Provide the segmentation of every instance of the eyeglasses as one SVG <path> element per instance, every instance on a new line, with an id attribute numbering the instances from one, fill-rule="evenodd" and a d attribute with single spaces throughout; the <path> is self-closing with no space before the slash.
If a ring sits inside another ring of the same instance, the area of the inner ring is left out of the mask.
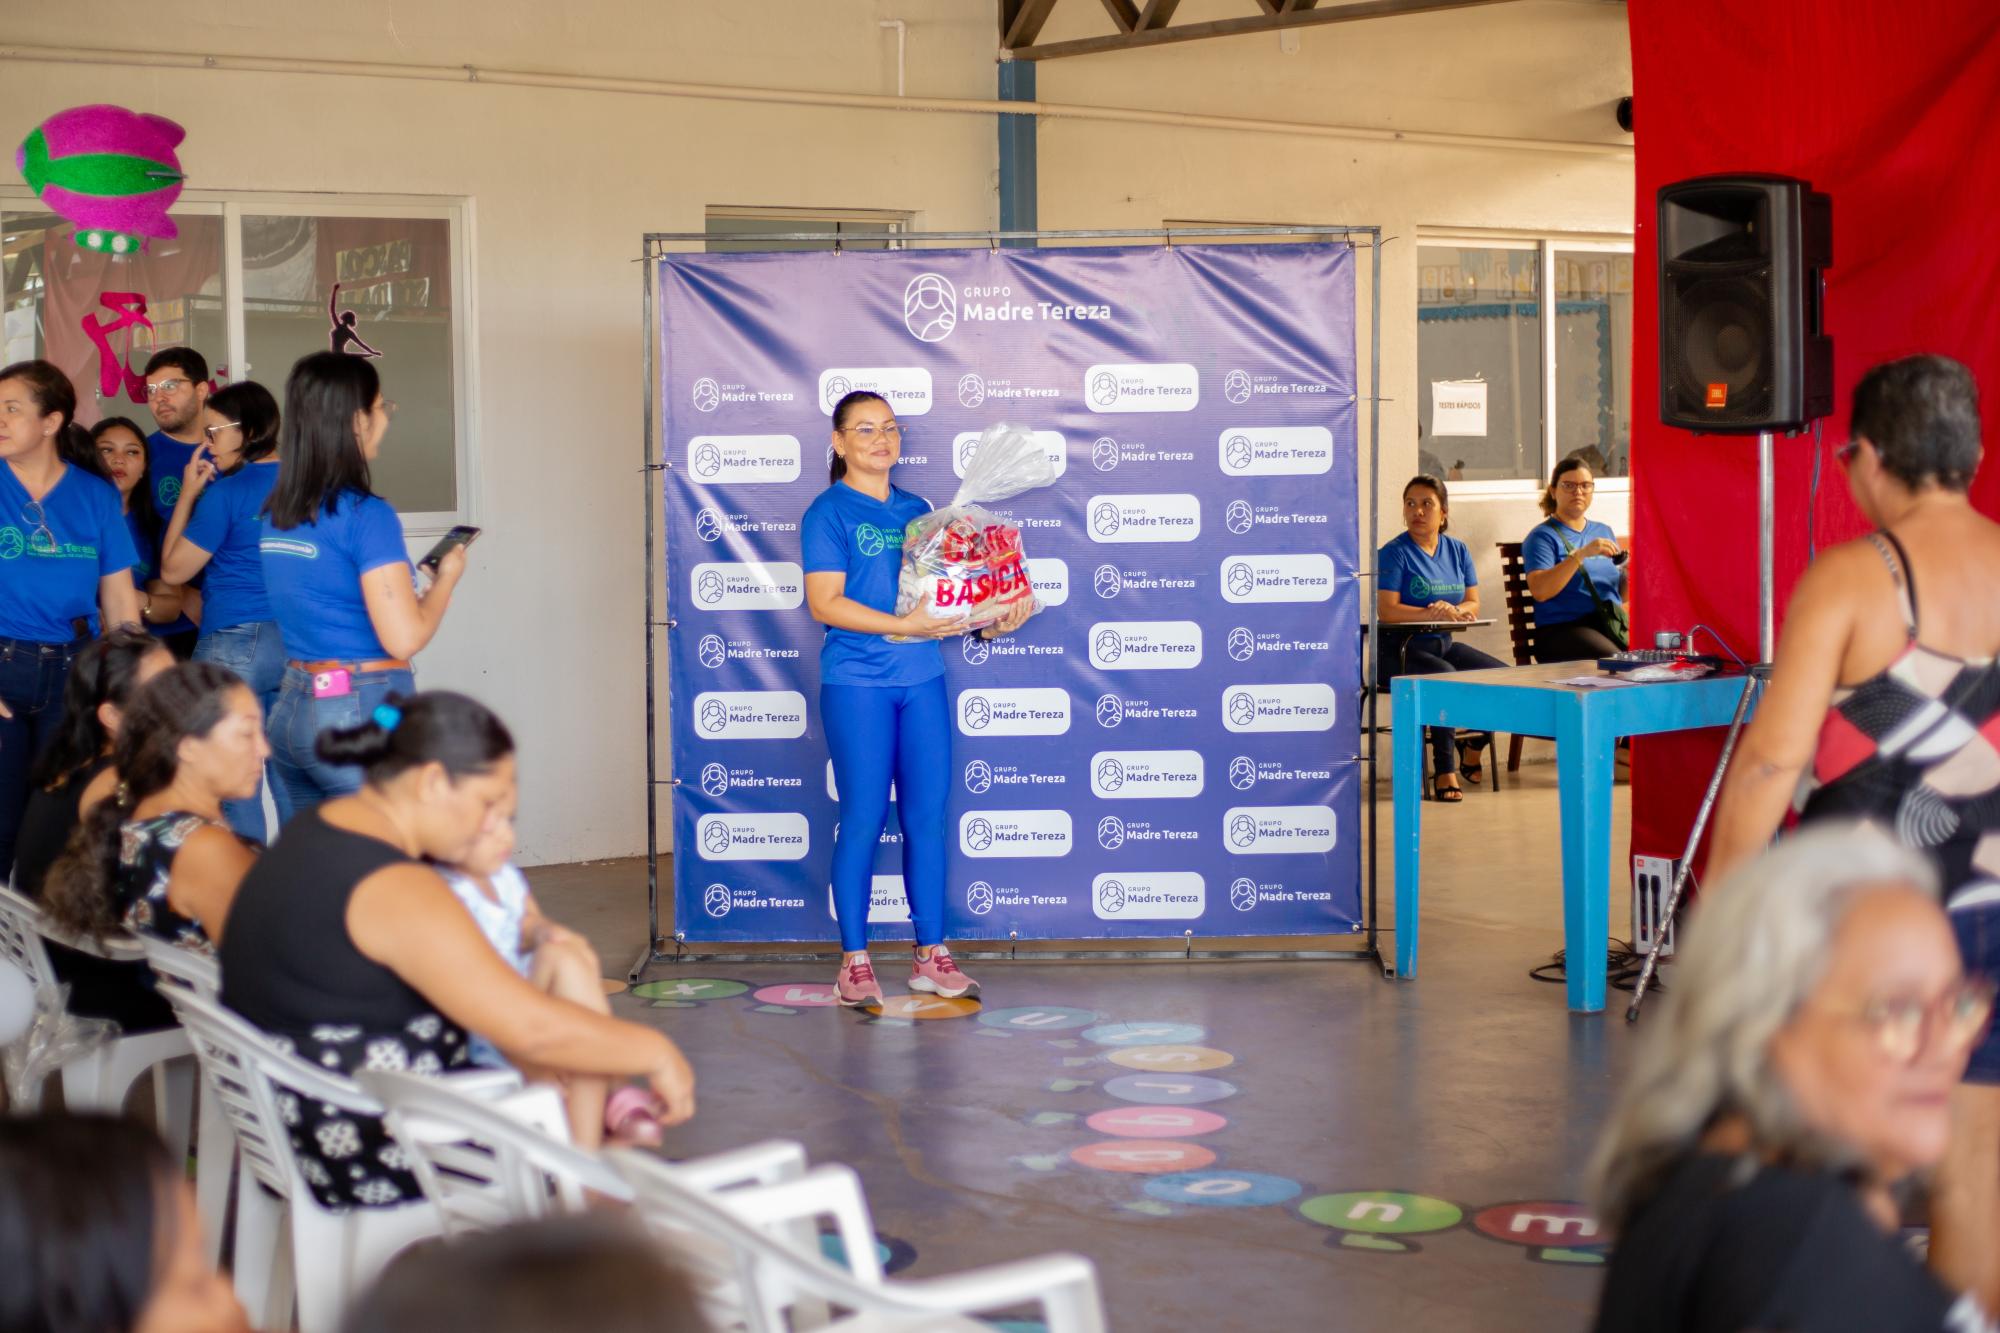
<path id="1" fill-rule="evenodd" d="M 1590 494 L 1594 492 L 1594 482 L 1565 482 L 1557 482 L 1557 488 L 1572 495 Z"/>
<path id="2" fill-rule="evenodd" d="M 45 511 L 39 501 L 29 501 L 23 508 L 23 517 L 33 530 L 30 535 L 28 545 L 30 550 L 43 554 L 55 552 L 57 545 L 56 540 L 46 521 Z"/>
<path id="3" fill-rule="evenodd" d="M 1844 466 L 1850 463 L 1860 449 L 1861 441 L 1857 439 L 1851 439 L 1835 449 L 1834 456 L 1837 462 Z"/>
<path id="4" fill-rule="evenodd" d="M 177 394 L 181 389 L 189 387 L 193 381 L 185 379 L 170 379 L 154 383 L 149 383 L 145 389 L 145 394 L 148 399 L 163 395 Z"/>
<path id="5" fill-rule="evenodd" d="M 223 422 L 223 423 L 204 427 L 204 433 L 211 442 L 215 440 L 221 431 L 232 429 L 241 429 L 240 423 L 232 422 Z"/>
<path id="6" fill-rule="evenodd" d="M 1936 1039 L 1954 1054 L 1970 1047 L 1983 1037 L 1993 1013 L 1996 990 L 1993 980 L 1973 977 L 1931 1002 L 1916 998 L 1875 999 L 1856 1011 L 1836 1016 L 1859 1022 L 1870 1034 L 1885 1058 L 1898 1063 L 1910 1063 Z"/>
<path id="7" fill-rule="evenodd" d="M 902 434 L 902 429 L 898 423 L 891 422 L 879 428 L 873 425 L 867 424 L 851 428 L 843 428 L 842 433 L 847 433 L 857 438 L 865 444 L 872 442 L 878 434 L 889 441 L 900 441 Z"/>

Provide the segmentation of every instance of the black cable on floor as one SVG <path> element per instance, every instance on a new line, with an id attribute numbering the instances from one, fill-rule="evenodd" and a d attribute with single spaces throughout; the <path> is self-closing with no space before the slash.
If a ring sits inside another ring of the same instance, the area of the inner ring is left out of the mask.
<path id="1" fill-rule="evenodd" d="M 1646 956 L 1625 940 L 1613 939 L 1607 957 L 1607 983 L 1612 988 L 1630 992 L 1634 989 Z M 1530 969 L 1530 979 L 1551 984 L 1566 984 L 1566 950 L 1558 949 L 1549 962 Z M 1657 971 L 1652 989 L 1665 990 L 1659 979 L 1662 974 Z"/>

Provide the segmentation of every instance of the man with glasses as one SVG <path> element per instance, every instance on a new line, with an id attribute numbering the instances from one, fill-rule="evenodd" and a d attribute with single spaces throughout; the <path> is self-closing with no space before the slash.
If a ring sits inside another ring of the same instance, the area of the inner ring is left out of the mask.
<path id="1" fill-rule="evenodd" d="M 145 375 L 147 403 L 158 426 L 147 441 L 152 487 L 151 501 L 164 523 L 171 521 L 187 466 L 204 440 L 201 417 L 210 392 L 208 363 L 199 352 L 184 345 L 157 350 L 146 363 Z M 197 624 L 184 613 L 171 623 L 148 627 L 166 642 L 183 661 L 191 654 L 198 631 Z M 158 567 L 160 552 L 147 553 L 154 567 Z M 198 576 L 190 586 L 198 590 L 201 581 Z M 191 599 L 198 614 L 199 599 Z"/>

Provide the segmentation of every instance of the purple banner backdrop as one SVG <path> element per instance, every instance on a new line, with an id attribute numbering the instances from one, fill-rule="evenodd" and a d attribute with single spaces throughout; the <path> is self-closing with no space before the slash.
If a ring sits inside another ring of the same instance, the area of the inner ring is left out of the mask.
<path id="1" fill-rule="evenodd" d="M 1353 251 L 1343 244 L 676 255 L 659 261 L 666 492 L 676 930 L 693 942 L 833 939 L 829 869 L 838 812 L 818 709 L 820 630 L 804 607 L 798 519 L 826 483 L 830 405 L 850 389 L 873 388 L 889 399 L 907 430 L 895 482 L 941 506 L 951 500 L 971 442 L 996 420 L 1039 431 L 1061 473 L 1054 485 L 993 507 L 1018 526 L 1045 609 L 1014 636 L 944 645 L 956 731 L 935 741 L 951 751 L 948 936 L 968 940 L 1320 934 L 1360 930 L 1358 474 Z M 877 937 L 909 937 L 894 813 L 879 852 L 871 917 Z"/>

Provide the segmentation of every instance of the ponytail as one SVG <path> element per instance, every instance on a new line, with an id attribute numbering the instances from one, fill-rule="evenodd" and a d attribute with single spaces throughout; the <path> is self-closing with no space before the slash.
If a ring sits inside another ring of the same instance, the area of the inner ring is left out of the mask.
<path id="1" fill-rule="evenodd" d="M 225 716 L 229 691 L 246 687 L 232 671 L 209 662 L 189 662 L 173 666 L 138 691 L 126 713 L 114 747 L 114 765 L 120 779 L 114 794 L 85 815 L 46 877 L 44 893 L 46 908 L 54 923 L 72 934 L 101 941 L 122 926 L 113 886 L 119 871 L 123 825 L 142 801 L 166 789 L 178 775 L 179 745 L 186 738 L 207 736 Z"/>
<path id="2" fill-rule="evenodd" d="M 319 759 L 330 764 L 360 766 L 369 785 L 380 787 L 408 770 L 432 763 L 440 764 L 452 780 L 489 771 L 515 750 L 512 736 L 496 715 L 469 696 L 447 691 L 426 691 L 408 697 L 393 695 L 357 727 L 320 732 L 314 749 Z"/>
<path id="3" fill-rule="evenodd" d="M 844 430 L 853 410 L 864 402 L 876 402 L 891 406 L 881 394 L 867 390 L 855 390 L 844 395 L 836 404 L 832 413 L 832 424 L 835 432 Z M 829 461 L 829 471 L 830 483 L 838 483 L 847 473 L 847 461 L 838 452 L 834 452 Z"/>

